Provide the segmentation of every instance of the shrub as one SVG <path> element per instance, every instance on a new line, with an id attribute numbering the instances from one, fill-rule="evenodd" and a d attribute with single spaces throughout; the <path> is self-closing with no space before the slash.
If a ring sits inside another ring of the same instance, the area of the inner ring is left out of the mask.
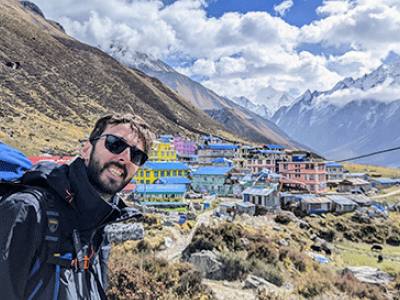
<path id="1" fill-rule="evenodd" d="M 279 253 L 275 248 L 274 243 L 273 245 L 270 241 L 269 243 L 255 243 L 253 248 L 248 252 L 248 258 L 251 259 L 256 259 L 265 260 L 267 263 L 276 264 L 279 258 Z"/>
<path id="2" fill-rule="evenodd" d="M 254 275 L 262 278 L 272 283 L 277 286 L 282 286 L 284 283 L 284 278 L 282 273 L 279 268 L 271 264 L 266 264 L 259 260 L 255 260 L 252 264 L 251 270 Z"/>
<path id="3" fill-rule="evenodd" d="M 300 284 L 297 289 L 298 293 L 306 298 L 312 298 L 318 296 L 331 289 L 331 285 L 328 279 L 321 275 L 314 272 L 309 274 L 309 275 L 305 277 L 305 281 Z"/>
<path id="4" fill-rule="evenodd" d="M 352 298 L 357 297 L 362 299 L 381 300 L 387 299 L 387 295 L 385 295 L 385 291 L 381 288 L 375 285 L 369 285 L 361 282 L 355 278 L 353 274 L 347 273 L 342 276 L 336 278 L 334 285 L 341 291 L 352 297 Z"/>
<path id="5" fill-rule="evenodd" d="M 235 253 L 226 252 L 221 254 L 219 258 L 221 262 L 223 265 L 223 269 L 224 279 L 229 280 L 231 280 L 244 279 L 245 275 L 250 271 L 250 263 Z"/>

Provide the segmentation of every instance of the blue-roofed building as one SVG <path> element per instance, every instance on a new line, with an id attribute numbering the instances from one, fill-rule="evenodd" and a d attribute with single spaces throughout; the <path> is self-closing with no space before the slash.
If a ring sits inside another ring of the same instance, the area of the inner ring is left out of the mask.
<path id="1" fill-rule="evenodd" d="M 156 180 L 155 184 L 183 184 L 187 185 L 187 186 L 191 184 L 191 180 L 185 177 L 181 177 L 177 176 L 179 177 L 162 177 Z"/>
<path id="2" fill-rule="evenodd" d="M 199 146 L 198 151 L 198 162 L 201 164 L 211 164 L 213 159 L 220 158 L 225 158 L 231 160 L 235 157 L 235 153 L 238 151 L 239 147 L 238 145 L 225 143 L 218 143 L 210 144 L 212 143 L 208 144 L 203 144 Z"/>
<path id="3" fill-rule="evenodd" d="M 386 178 L 380 177 L 382 178 L 371 178 L 370 181 L 373 187 L 380 188 L 385 188 L 400 184 L 400 179 Z"/>
<path id="4" fill-rule="evenodd" d="M 211 162 L 213 166 L 225 166 L 232 167 L 233 165 L 233 161 L 222 157 L 214 159 Z"/>
<path id="5" fill-rule="evenodd" d="M 327 186 L 331 188 L 336 187 L 337 187 L 338 183 L 344 179 L 344 168 L 342 164 L 335 162 L 326 162 L 326 170 Z"/>
<path id="6" fill-rule="evenodd" d="M 141 183 L 152 184 L 158 179 L 162 177 L 187 177 L 189 173 L 189 168 L 187 164 L 180 162 L 163 162 L 147 161 L 143 166 L 137 173 L 135 177 L 136 182 Z"/>
<path id="7" fill-rule="evenodd" d="M 233 167 L 222 167 L 206 166 L 204 167 L 200 167 L 192 172 L 192 187 L 195 191 L 203 193 L 213 193 L 224 196 L 234 194 L 234 185 L 237 183 L 232 180 L 232 175 Z"/>
<path id="8" fill-rule="evenodd" d="M 326 199 L 327 198 L 332 201 L 332 210 L 336 212 L 337 213 L 344 213 L 353 211 L 358 207 L 357 203 L 353 201 L 348 197 L 344 194 L 342 195 L 338 194 L 334 194 L 332 195 L 326 195 Z"/>
<path id="9" fill-rule="evenodd" d="M 183 201 L 184 198 L 187 191 L 187 186 L 184 184 L 136 184 L 135 194 L 138 198 L 144 201 Z"/>
<path id="10" fill-rule="evenodd" d="M 265 147 L 266 149 L 273 150 L 284 150 L 285 148 L 284 146 L 276 144 L 266 144 Z"/>

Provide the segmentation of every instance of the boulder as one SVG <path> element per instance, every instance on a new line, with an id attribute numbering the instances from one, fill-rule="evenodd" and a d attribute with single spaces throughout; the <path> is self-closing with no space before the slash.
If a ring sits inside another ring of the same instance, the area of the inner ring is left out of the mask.
<path id="1" fill-rule="evenodd" d="M 243 287 L 249 289 L 255 289 L 261 286 L 264 286 L 274 288 L 276 289 L 278 287 L 273 284 L 260 277 L 254 276 L 256 275 L 249 274 L 243 283 Z"/>
<path id="2" fill-rule="evenodd" d="M 140 240 L 144 238 L 144 229 L 143 224 L 139 223 L 124 224 L 120 223 L 122 224 L 113 224 L 106 226 L 105 231 L 109 240 L 112 242 L 120 243 L 125 241 L 132 240 Z"/>
<path id="3" fill-rule="evenodd" d="M 358 280 L 365 283 L 378 284 L 387 284 L 395 279 L 387 273 L 379 270 L 379 269 L 371 267 L 365 267 L 367 266 L 363 267 L 348 267 L 344 269 L 342 273 L 345 274 L 349 272 L 353 274 Z"/>
<path id="4" fill-rule="evenodd" d="M 219 280 L 223 278 L 223 265 L 218 259 L 218 253 L 211 251 L 207 250 L 203 250 L 200 252 L 193 253 L 190 257 L 189 262 L 195 266 L 201 273 L 203 277 L 210 279 Z"/>

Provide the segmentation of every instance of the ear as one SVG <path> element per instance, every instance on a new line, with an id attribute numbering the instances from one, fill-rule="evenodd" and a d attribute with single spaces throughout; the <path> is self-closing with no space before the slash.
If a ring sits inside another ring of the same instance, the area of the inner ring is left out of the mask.
<path id="1" fill-rule="evenodd" d="M 88 164 L 90 157 L 90 155 L 92 151 L 93 146 L 92 145 L 89 141 L 85 141 L 81 147 L 80 152 L 80 157 L 84 160 L 86 164 Z"/>

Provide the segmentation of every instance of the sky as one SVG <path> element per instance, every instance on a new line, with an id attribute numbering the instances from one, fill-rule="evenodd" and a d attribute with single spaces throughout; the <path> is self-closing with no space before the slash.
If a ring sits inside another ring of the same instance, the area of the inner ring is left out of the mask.
<path id="1" fill-rule="evenodd" d="M 293 96 L 300 96 L 306 89 L 323 91 L 330 89 L 339 81 L 347 77 L 357 78 L 376 69 L 389 55 L 400 54 L 400 0 L 167 0 L 33 0 L 49 18 L 60 22 L 68 33 L 77 39 L 99 48 L 108 53 L 119 51 L 124 54 L 126 64 L 133 60 L 136 52 L 142 52 L 168 63 L 180 72 L 199 81 L 219 94 L 230 98 L 244 96 L 257 103 L 262 103 L 271 87 L 276 90 L 286 92 Z"/>

